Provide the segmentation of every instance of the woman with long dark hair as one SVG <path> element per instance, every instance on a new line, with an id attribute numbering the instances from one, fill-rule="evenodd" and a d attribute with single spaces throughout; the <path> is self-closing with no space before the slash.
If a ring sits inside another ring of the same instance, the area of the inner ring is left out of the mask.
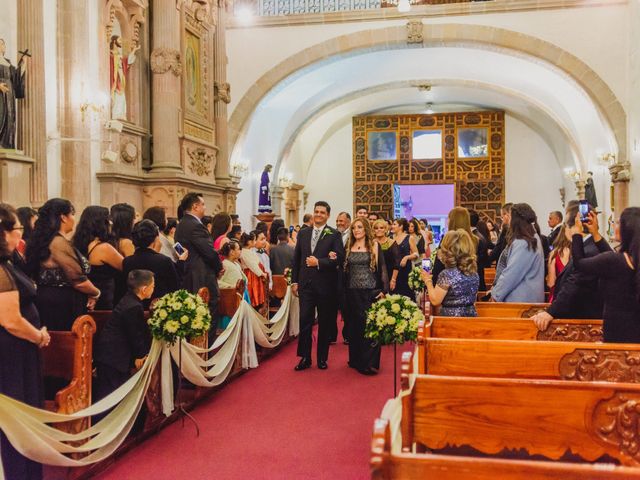
<path id="1" fill-rule="evenodd" d="M 34 284 L 25 274 L 13 268 L 10 260 L 21 239 L 22 226 L 13 207 L 6 204 L 0 204 L 0 313 L 0 389 L 0 393 L 35 407 L 42 407 L 44 402 L 40 356 L 37 348 L 49 345 L 50 337 L 46 328 L 41 327 L 39 315 L 34 303 L 36 296 L 36 289 Z M 0 431 L 0 449 L 2 456 L 1 461 L 7 479 L 36 480 L 42 479 L 42 466 L 21 455 L 11 444 L 4 434 Z"/>
<path id="2" fill-rule="evenodd" d="M 92 310 L 101 293 L 87 277 L 90 267 L 88 260 L 82 256 L 65 237 L 72 233 L 75 223 L 75 211 L 70 201 L 64 199 L 54 198 L 46 202 L 39 210 L 39 216 L 26 250 L 26 269 L 38 285 L 36 304 L 43 324 L 51 330 L 70 330 L 76 318 L 86 312 L 88 307 Z"/>
<path id="3" fill-rule="evenodd" d="M 269 228 L 269 232 L 268 237 L 269 242 L 268 242 L 271 246 L 275 246 L 279 243 L 278 238 L 278 232 L 280 228 L 285 228 L 285 224 L 283 219 L 279 218 L 274 219 Z"/>
<path id="4" fill-rule="evenodd" d="M 116 280 L 122 269 L 123 258 L 113 245 L 114 241 L 110 232 L 111 228 L 108 209 L 100 206 L 89 206 L 83 212 L 78 223 L 73 239 L 73 243 L 76 249 L 89 260 L 91 267 L 88 277 L 102 293 L 95 306 L 95 310 L 112 310 L 114 306 L 114 296 Z"/>
<path id="5" fill-rule="evenodd" d="M 112 232 L 116 248 L 123 257 L 133 255 L 135 248 L 132 241 L 132 231 L 135 220 L 136 214 L 134 207 L 125 203 L 120 203 L 112 206 L 110 210 L 110 214 L 112 223 Z"/>
<path id="6" fill-rule="evenodd" d="M 607 243 L 599 234 L 597 216 L 595 212 L 589 212 L 589 221 L 584 223 L 601 253 L 593 257 L 585 258 L 582 232 L 584 228 L 577 213 L 575 226 L 569 228 L 572 238 L 572 249 L 573 263 L 578 270 L 590 275 L 594 275 L 599 278 L 604 300 L 603 319 L 604 341 L 616 343 L 640 343 L 640 267 L 640 207 L 630 207 L 623 211 L 615 228 L 615 239 L 621 243 L 617 252 L 611 251 Z"/>
<path id="7" fill-rule="evenodd" d="M 399 269 L 396 281 L 396 285 L 394 293 L 406 296 L 410 298 L 415 298 L 413 293 L 408 284 L 408 277 L 413 265 L 412 262 L 419 256 L 415 242 L 409 233 L 409 222 L 403 218 L 395 219 L 392 225 L 392 230 L 394 234 L 394 239 L 398 247 L 400 259 Z"/>
<path id="8" fill-rule="evenodd" d="M 349 237 L 346 248 L 346 256 L 344 265 L 346 290 L 345 297 L 345 307 L 346 323 L 349 329 L 349 365 L 363 375 L 374 375 L 380 367 L 380 347 L 364 336 L 367 311 L 376 300 L 388 291 L 388 280 L 382 248 L 375 240 L 368 219 L 357 217 L 350 226 Z"/>
<path id="9" fill-rule="evenodd" d="M 544 281 L 545 271 L 543 245 L 534 225 L 537 220 L 536 214 L 528 204 L 524 203 L 512 205 L 511 212 L 511 219 L 506 246 L 498 261 L 495 280 L 491 293 L 493 301 L 504 302 L 515 302 L 540 303 L 544 302 Z"/>
<path id="10" fill-rule="evenodd" d="M 211 233 L 214 240 L 214 248 L 216 251 L 220 251 L 221 247 L 226 244 L 230 239 L 226 236 L 231 230 L 232 225 L 232 221 L 230 215 L 223 213 L 218 213 L 213 217 L 212 224 L 212 229 Z"/>
<path id="11" fill-rule="evenodd" d="M 571 238 L 566 227 L 562 225 L 558 234 L 553 244 L 553 249 L 550 253 L 547 265 L 547 270 L 546 283 L 549 289 L 550 293 L 549 303 L 553 302 L 556 282 L 558 278 L 564 270 L 568 263 L 571 257 Z"/>
<path id="12" fill-rule="evenodd" d="M 29 239 L 33 231 L 36 221 L 38 217 L 36 210 L 30 207 L 21 207 L 16 210 L 17 216 L 23 228 L 24 228 L 22 238 L 16 250 L 22 255 L 24 256 L 26 251 L 26 243 Z"/>
<path id="13" fill-rule="evenodd" d="M 464 207 L 457 206 L 450 210 L 448 214 L 448 220 L 447 231 L 453 231 L 461 229 L 467 232 L 470 236 L 476 250 L 476 261 L 477 259 L 477 251 L 479 242 L 478 238 L 473 233 L 471 227 L 471 218 L 469 210 Z M 436 252 L 436 257 L 432 269 L 432 281 L 434 288 L 438 283 L 439 275 L 446 267 L 440 259 L 440 256 Z"/>

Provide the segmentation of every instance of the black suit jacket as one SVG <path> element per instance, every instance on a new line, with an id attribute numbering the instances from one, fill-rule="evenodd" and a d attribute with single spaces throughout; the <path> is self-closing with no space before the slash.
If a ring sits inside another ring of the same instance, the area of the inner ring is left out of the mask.
<path id="1" fill-rule="evenodd" d="M 598 277 L 581 272 L 576 269 L 572 258 L 557 278 L 554 293 L 554 299 L 551 305 L 547 308 L 547 312 L 555 318 L 584 318 L 595 319 L 602 318 L 603 310 L 603 301 L 598 286 Z M 585 258 L 597 256 L 600 252 L 591 237 L 584 242 Z"/>
<path id="2" fill-rule="evenodd" d="M 295 251 L 294 247 L 285 242 L 283 242 L 271 247 L 269 254 L 271 271 L 273 275 L 283 275 L 285 267 L 291 269 L 293 266 L 293 259 Z"/>
<path id="3" fill-rule="evenodd" d="M 185 273 L 183 279 L 183 287 L 194 294 L 202 287 L 208 287 L 212 302 L 219 297 L 217 278 L 218 274 L 222 269 L 222 264 L 218 255 L 213 246 L 213 239 L 204 225 L 196 218 L 189 214 L 185 214 L 180 221 L 175 233 L 175 240 L 183 245 L 189 252 L 185 267 Z"/>
<path id="4" fill-rule="evenodd" d="M 492 251 L 489 257 L 488 262 L 489 262 L 487 266 L 491 265 L 493 262 L 497 262 L 501 254 L 506 247 L 507 239 L 506 240 L 508 229 L 508 225 L 502 228 L 495 246 Z"/>
<path id="5" fill-rule="evenodd" d="M 471 230 L 478 240 L 477 251 L 477 269 L 479 277 L 479 290 L 483 291 L 487 290 L 484 278 L 484 271 L 485 267 L 489 266 L 489 242 L 475 227 Z"/>
<path id="6" fill-rule="evenodd" d="M 99 335 L 96 344 L 94 355 L 96 361 L 122 372 L 128 372 L 134 365 L 134 360 L 145 356 L 149 352 L 151 336 L 144 318 L 144 311 L 142 302 L 134 293 L 128 292 L 115 307 L 110 318 Z"/>
<path id="7" fill-rule="evenodd" d="M 138 248 L 133 255 L 124 259 L 123 264 L 123 273 L 126 279 L 132 270 L 143 269 L 148 270 L 154 273 L 155 281 L 155 287 L 151 299 L 159 298 L 178 289 L 178 277 L 174 263 L 166 256 L 148 248 Z"/>
<path id="8" fill-rule="evenodd" d="M 559 225 L 551 231 L 547 238 L 548 238 L 549 246 L 552 246 L 556 239 L 561 229 L 561 225 Z"/>
<path id="9" fill-rule="evenodd" d="M 323 229 L 314 251 L 311 251 L 311 240 L 314 228 L 301 229 L 298 236 L 294 255 L 292 275 L 292 283 L 297 283 L 301 290 L 312 288 L 317 292 L 330 294 L 338 289 L 338 266 L 343 264 L 345 253 L 341 235 L 339 231 L 327 225 Z M 306 260 L 307 256 L 315 256 L 319 262 L 319 267 L 306 267 Z M 329 258 L 329 252 L 335 252 L 338 258 L 334 260 Z M 332 233 L 324 233 L 325 229 Z"/>

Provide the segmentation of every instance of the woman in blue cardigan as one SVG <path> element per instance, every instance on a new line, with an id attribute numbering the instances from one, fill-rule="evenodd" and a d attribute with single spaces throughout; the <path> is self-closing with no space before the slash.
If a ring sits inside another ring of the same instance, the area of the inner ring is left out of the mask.
<path id="1" fill-rule="evenodd" d="M 544 256 L 542 242 L 534 227 L 537 217 L 532 208 L 527 203 L 519 203 L 512 206 L 510 228 L 507 239 L 507 246 L 498 260 L 494 285 L 491 292 L 492 300 L 498 302 L 515 302 L 538 303 L 544 302 Z"/>

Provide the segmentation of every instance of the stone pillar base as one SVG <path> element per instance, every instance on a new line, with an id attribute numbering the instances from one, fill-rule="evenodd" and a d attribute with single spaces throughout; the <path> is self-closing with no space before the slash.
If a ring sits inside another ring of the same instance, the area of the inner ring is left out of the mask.
<path id="1" fill-rule="evenodd" d="M 30 176 L 34 163 L 33 159 L 25 155 L 22 151 L 10 149 L 0 149 L 0 202 L 8 203 L 17 208 L 31 205 L 30 184 Z"/>

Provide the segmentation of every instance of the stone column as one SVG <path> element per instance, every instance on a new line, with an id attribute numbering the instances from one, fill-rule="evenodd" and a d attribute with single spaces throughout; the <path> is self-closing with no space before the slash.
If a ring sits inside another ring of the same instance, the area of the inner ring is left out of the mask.
<path id="1" fill-rule="evenodd" d="M 26 95 L 24 99 L 18 102 L 18 148 L 24 151 L 25 155 L 35 160 L 30 174 L 30 200 L 33 205 L 39 206 L 47 200 L 47 160 L 46 129 L 44 62 L 43 0 L 24 0 L 17 2 L 18 32 L 18 49 L 23 51 L 28 49 L 32 56 L 28 60 L 26 76 Z"/>
<path id="2" fill-rule="evenodd" d="M 280 216 L 280 217 L 285 218 L 284 198 L 285 189 L 279 186 L 274 186 L 271 190 L 271 195 L 273 212 Z"/>
<path id="3" fill-rule="evenodd" d="M 623 210 L 629 206 L 629 192 L 630 172 L 631 164 L 627 162 L 622 163 L 616 163 L 610 166 L 609 169 L 614 188 L 613 197 L 614 213 L 616 218 L 618 218 Z"/>
<path id="4" fill-rule="evenodd" d="M 89 10 L 89 2 L 79 2 L 75 0 L 58 0 L 58 32 L 59 126 L 61 139 L 61 196 L 72 201 L 78 212 L 91 203 L 91 151 L 89 139 L 91 134 L 91 116 L 83 114 L 81 108 L 89 101 L 92 87 L 89 80 L 90 39 L 95 35 L 94 29 L 90 29 Z M 44 131 L 37 134 L 43 135 Z"/>
<path id="5" fill-rule="evenodd" d="M 218 0 L 218 21 L 214 36 L 214 117 L 216 133 L 216 140 L 219 150 L 217 156 L 217 162 L 215 171 L 216 183 L 221 184 L 230 184 L 231 180 L 229 176 L 229 156 L 228 131 L 227 104 L 231 101 L 230 94 L 230 86 L 226 79 L 227 64 L 226 41 L 226 11 L 228 4 L 227 0 Z"/>
<path id="6" fill-rule="evenodd" d="M 152 12 L 153 23 L 152 28 L 153 33 L 151 59 L 152 81 L 152 118 L 153 156 L 152 171 L 155 173 L 182 172 L 180 144 L 180 137 L 182 129 L 181 107 L 182 87 L 181 77 L 182 73 L 181 53 L 181 12 L 175 0 L 154 0 Z"/>

